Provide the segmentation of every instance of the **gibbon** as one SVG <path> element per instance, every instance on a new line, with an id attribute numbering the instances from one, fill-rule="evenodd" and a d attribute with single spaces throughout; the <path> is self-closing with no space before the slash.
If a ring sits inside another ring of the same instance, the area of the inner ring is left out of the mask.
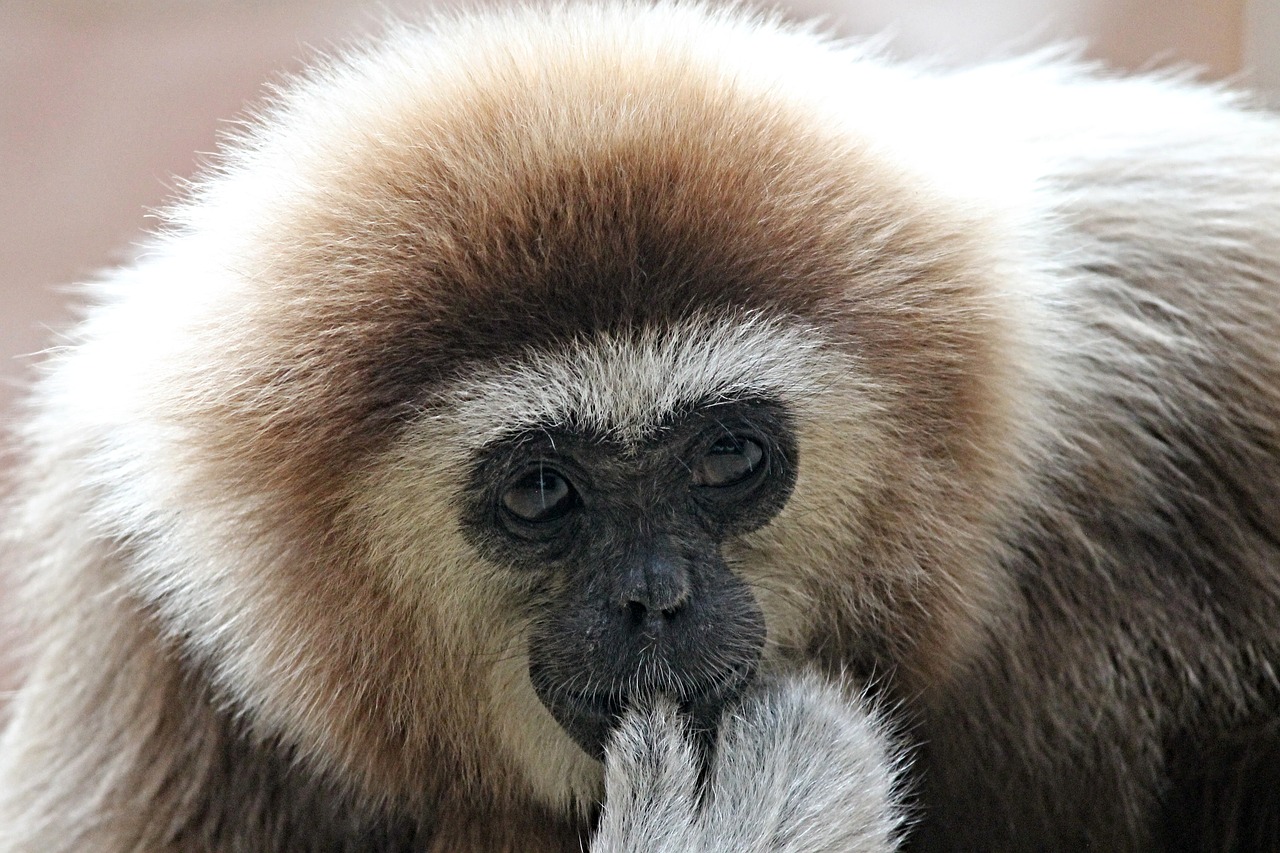
<path id="1" fill-rule="evenodd" d="M 1169 76 L 1119 79 L 1052 54 L 951 71 L 906 64 L 747 12 L 665 2 L 511 8 L 402 28 L 287 85 L 174 205 L 134 262 L 92 284 L 84 321 L 46 363 L 16 430 L 18 465 L 3 531 L 7 561 L 20 576 L 30 664 L 0 744 L 0 851 L 811 851 L 1263 850 L 1280 836 L 1280 120 L 1236 95 Z"/>

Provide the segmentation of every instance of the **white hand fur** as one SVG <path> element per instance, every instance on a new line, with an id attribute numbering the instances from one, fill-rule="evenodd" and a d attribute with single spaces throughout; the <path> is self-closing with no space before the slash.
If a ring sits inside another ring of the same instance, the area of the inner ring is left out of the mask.
<path id="1" fill-rule="evenodd" d="M 614 736 L 607 754 L 605 810 L 591 850 L 601 853 L 647 850 L 656 853 L 753 853 L 757 851 L 808 853 L 885 853 L 895 850 L 906 817 L 899 801 L 902 762 L 880 717 L 861 697 L 853 698 L 814 674 L 766 682 L 725 714 L 704 786 L 699 784 L 700 758 L 675 707 L 667 701 L 628 714 Z"/>

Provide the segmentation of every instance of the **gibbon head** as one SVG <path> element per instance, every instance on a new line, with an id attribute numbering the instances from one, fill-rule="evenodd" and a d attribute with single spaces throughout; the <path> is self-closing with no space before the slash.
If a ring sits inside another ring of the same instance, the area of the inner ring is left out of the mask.
<path id="1" fill-rule="evenodd" d="M 998 263 L 980 220 L 886 152 L 859 113 L 882 114 L 885 81 L 810 35 L 693 7 L 624 7 L 504 13 L 424 32 L 404 31 L 293 86 L 171 217 L 171 226 L 92 320 L 77 380 L 99 389 L 96 418 L 112 427 L 106 520 L 138 551 L 136 583 L 231 705 L 262 734 L 285 738 L 306 760 L 363 790 L 406 799 L 458 795 L 569 808 L 598 796 L 599 755 L 614 712 L 641 694 L 668 693 L 704 725 L 760 671 L 813 663 L 868 672 L 924 691 L 963 657 L 983 617 L 991 582 L 979 568 L 1007 471 L 1014 420 L 1006 325 L 991 297 Z"/>

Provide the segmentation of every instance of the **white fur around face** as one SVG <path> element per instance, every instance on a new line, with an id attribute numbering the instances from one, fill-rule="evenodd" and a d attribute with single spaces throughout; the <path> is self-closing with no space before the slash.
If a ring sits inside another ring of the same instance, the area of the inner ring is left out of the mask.
<path id="1" fill-rule="evenodd" d="M 695 316 L 683 325 L 657 331 L 646 329 L 626 337 L 606 335 L 596 340 L 577 342 L 553 354 L 533 352 L 514 364 L 499 364 L 455 385 L 450 392 L 464 442 L 476 449 L 504 436 L 532 428 L 577 427 L 608 435 L 624 442 L 635 442 L 671 415 L 693 405 L 755 395 L 800 402 L 821 390 L 823 377 L 831 368 L 822 364 L 822 339 L 811 330 L 756 316 L 717 318 Z"/>
<path id="2" fill-rule="evenodd" d="M 488 563 L 467 543 L 457 511 L 472 457 L 492 441 L 522 430 L 556 425 L 593 428 L 624 441 L 638 441 L 665 418 L 695 403 L 753 395 L 782 400 L 794 411 L 802 443 L 807 440 L 819 415 L 835 405 L 847 409 L 845 417 L 874 422 L 858 409 L 873 406 L 874 388 L 858 388 L 854 360 L 823 349 L 823 341 L 809 330 L 777 320 L 753 318 L 695 319 L 675 329 L 580 341 L 556 353 L 530 353 L 515 364 L 499 364 L 440 393 L 443 408 L 424 413 L 378 461 L 358 491 L 356 524 L 370 531 L 374 563 L 382 567 L 400 599 L 414 601 L 432 636 L 453 663 L 486 685 L 485 720 L 500 749 L 539 798 L 557 810 L 583 809 L 600 799 L 602 766 L 582 752 L 554 721 L 531 688 L 525 646 L 528 620 L 521 610 L 515 579 L 505 567 Z M 730 557 L 747 580 L 763 581 L 780 591 L 757 590 L 771 625 L 772 645 L 797 646 L 806 634 L 804 590 L 773 582 L 795 567 L 759 565 L 753 561 L 773 554 L 768 550 L 736 549 Z M 805 477 L 797 487 L 801 498 L 824 486 Z"/>

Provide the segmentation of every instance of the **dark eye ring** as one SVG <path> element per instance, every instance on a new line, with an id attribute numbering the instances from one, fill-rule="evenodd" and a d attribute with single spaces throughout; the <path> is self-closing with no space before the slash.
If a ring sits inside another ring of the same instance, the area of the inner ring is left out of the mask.
<path id="1" fill-rule="evenodd" d="M 524 473 L 507 487 L 501 496 L 501 504 L 509 514 L 522 521 L 532 523 L 548 522 L 564 517 L 578 504 L 577 492 L 567 478 L 554 469 L 539 466 Z"/>
<path id="2" fill-rule="evenodd" d="M 722 488 L 746 482 L 765 466 L 765 449 L 759 441 L 746 436 L 735 434 L 726 434 L 718 439 L 691 467 L 694 485 L 703 487 Z"/>

